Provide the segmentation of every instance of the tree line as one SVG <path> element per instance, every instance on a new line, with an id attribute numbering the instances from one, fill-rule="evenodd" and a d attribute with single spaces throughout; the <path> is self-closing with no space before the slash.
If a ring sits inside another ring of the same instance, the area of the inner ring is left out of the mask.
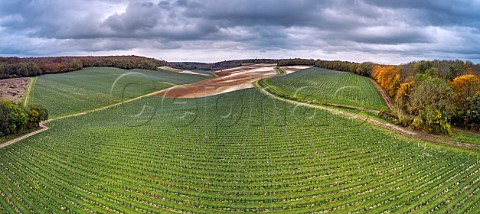
<path id="1" fill-rule="evenodd" d="M 41 121 L 44 121 L 48 119 L 48 110 L 44 107 L 37 105 L 29 105 L 28 107 L 5 100 L 0 100 L 0 137 L 2 137 L 17 134 L 24 131 L 35 128 L 38 128 Z"/>
<path id="2" fill-rule="evenodd" d="M 345 61 L 335 60 L 331 61 L 327 60 L 323 60 L 305 59 L 296 58 L 294 59 L 290 59 L 280 60 L 277 64 L 277 66 L 293 66 L 297 65 L 314 66 L 333 70 L 349 72 L 364 76 L 370 76 L 373 67 L 378 64 L 370 62 L 358 63 Z"/>
<path id="3" fill-rule="evenodd" d="M 397 124 L 418 130 L 433 133 L 444 133 L 451 134 L 451 125 L 474 130 L 480 130 L 480 64 L 458 60 L 448 60 L 416 61 L 399 65 L 382 65 L 370 62 L 358 63 L 343 61 L 334 61 L 303 59 L 287 59 L 279 62 L 278 66 L 297 65 L 308 65 L 353 73 L 374 78 L 396 104 L 393 109 L 384 109 L 378 115 Z"/>
<path id="4" fill-rule="evenodd" d="M 184 70 L 196 70 L 215 71 L 227 69 L 246 65 L 253 64 L 276 64 L 280 62 L 282 60 L 272 59 L 244 59 L 242 60 L 227 60 L 219 62 L 213 63 L 186 62 L 168 62 L 168 66 Z"/>
<path id="5" fill-rule="evenodd" d="M 60 73 L 80 70 L 85 67 L 115 67 L 123 69 L 147 69 L 154 70 L 158 67 L 167 65 L 166 61 L 143 57 L 135 56 L 85 56 L 83 57 L 44 57 L 30 58 L 8 57 L 0 57 L 0 79 L 3 78 L 24 77 L 55 73 Z"/>

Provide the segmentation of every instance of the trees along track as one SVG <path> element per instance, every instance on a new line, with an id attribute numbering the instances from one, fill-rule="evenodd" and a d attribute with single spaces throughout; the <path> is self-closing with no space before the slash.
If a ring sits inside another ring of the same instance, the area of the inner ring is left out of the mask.
<path id="1" fill-rule="evenodd" d="M 301 102 L 296 101 L 286 98 L 279 97 L 260 85 L 258 82 L 253 83 L 257 89 L 264 94 L 278 100 L 280 100 L 294 104 L 300 106 L 315 108 L 331 112 L 333 114 L 355 119 L 363 121 L 385 128 L 398 132 L 402 134 L 412 136 L 423 140 L 459 147 L 471 148 L 480 149 L 480 145 L 471 143 L 463 143 L 441 139 L 441 138 L 432 134 L 421 133 L 415 132 L 393 124 L 380 121 L 376 120 L 357 114 L 328 107 L 323 105 L 319 105 Z"/>
<path id="2" fill-rule="evenodd" d="M 369 79 L 375 87 L 380 94 L 384 101 L 390 110 L 391 109 L 393 108 L 393 106 L 390 99 L 386 93 L 374 79 L 369 78 Z"/>

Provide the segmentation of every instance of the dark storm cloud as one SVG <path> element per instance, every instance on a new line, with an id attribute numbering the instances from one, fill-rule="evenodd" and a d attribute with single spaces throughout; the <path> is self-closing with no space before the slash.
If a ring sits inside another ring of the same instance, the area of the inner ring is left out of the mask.
<path id="1" fill-rule="evenodd" d="M 424 55 L 439 58 L 464 57 L 478 62 L 480 33 L 480 1 L 441 1 L 395 0 L 391 1 L 373 0 L 327 0 L 323 1 L 311 0 L 293 0 L 289 1 L 269 0 L 186 0 L 164 1 L 135 0 L 129 1 L 99 0 L 73 0 L 69 1 L 53 0 L 13 0 L 0 2 L 0 54 L 38 55 L 121 51 L 128 55 L 128 50 L 134 50 L 141 54 L 145 49 L 144 55 L 153 54 L 157 57 L 169 58 L 160 54 L 170 49 L 184 50 L 186 55 L 191 49 L 204 53 L 215 51 L 240 51 L 239 54 L 253 52 L 270 52 L 276 54 L 268 57 L 279 57 L 278 52 L 306 53 L 319 50 L 326 55 L 333 53 L 348 60 L 363 60 L 347 52 L 350 50 L 370 56 L 396 54 L 400 60 L 425 51 Z M 310 57 L 322 57 L 321 52 Z"/>

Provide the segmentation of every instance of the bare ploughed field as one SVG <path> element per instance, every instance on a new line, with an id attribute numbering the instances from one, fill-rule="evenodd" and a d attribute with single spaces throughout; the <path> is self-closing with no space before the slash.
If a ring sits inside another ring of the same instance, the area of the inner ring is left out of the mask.
<path id="1" fill-rule="evenodd" d="M 181 73 L 191 74 L 205 76 L 210 76 L 209 74 L 205 74 L 194 72 L 187 70 L 183 70 L 170 67 L 166 66 L 161 66 L 163 67 L 158 67 L 161 69 L 167 71 Z"/>
<path id="2" fill-rule="evenodd" d="M 28 85 L 28 82 L 29 78 L 27 77 L 24 77 L 20 78 L 0 79 L 0 99 L 3 99 L 12 101 L 16 101 L 20 99 L 23 95 Z"/>
<path id="3" fill-rule="evenodd" d="M 218 71 L 214 73 L 219 77 L 187 85 L 174 87 L 170 89 L 157 94 L 155 95 L 158 96 L 173 98 L 193 98 L 210 96 L 253 87 L 253 82 L 269 77 L 275 76 L 276 74 L 275 70 L 276 64 L 256 64 L 254 65 L 244 66 Z"/>
<path id="4" fill-rule="evenodd" d="M 310 66 L 284 66 L 279 68 L 281 69 L 287 73 L 288 74 L 293 73 L 300 70 L 306 69 L 312 67 Z"/>

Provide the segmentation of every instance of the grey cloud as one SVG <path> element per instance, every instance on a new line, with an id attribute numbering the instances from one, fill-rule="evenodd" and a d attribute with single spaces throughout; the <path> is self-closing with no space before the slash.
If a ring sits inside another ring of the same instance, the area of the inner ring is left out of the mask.
<path id="1" fill-rule="evenodd" d="M 205 19 L 189 18 L 183 16 L 180 8 L 175 8 L 175 4 L 163 1 L 155 5 L 153 2 L 135 2 L 128 4 L 126 11 L 120 14 L 116 13 L 108 17 L 101 25 L 111 30 L 97 35 L 100 37 L 108 36 L 109 37 L 136 38 L 157 38 L 171 40 L 196 40 L 204 38 L 209 35 L 218 31 L 218 26 L 208 23 Z M 196 5 L 185 1 L 179 1 L 178 5 L 194 7 L 190 5 Z"/>
<path id="2" fill-rule="evenodd" d="M 0 54 L 19 54 L 28 55 L 57 53 L 125 51 L 148 49 L 184 49 L 187 55 L 189 50 L 200 49 L 217 51 L 223 48 L 225 52 L 232 50 L 273 53 L 292 50 L 311 52 L 315 50 L 323 50 L 329 53 L 338 53 L 350 50 L 375 55 L 393 53 L 407 57 L 411 55 L 434 55 L 440 57 L 450 57 L 455 51 L 473 61 L 479 61 L 480 17 L 480 2 L 474 1 L 394 0 L 390 1 L 376 0 L 327 0 L 323 1 L 311 0 L 228 0 L 134 0 L 130 1 L 98 0 L 73 0 L 69 1 L 55 0 L 12 0 L 0 2 Z M 10 38 L 21 37 L 21 42 Z"/>
<path id="3" fill-rule="evenodd" d="M 424 25 L 438 25 L 442 26 L 457 25 L 464 25 L 480 29 L 480 12 L 480 2 L 473 0 L 437 1 L 439 0 L 424 0 L 420 1 L 416 0 L 394 0 L 390 1 L 376 0 L 365 0 L 366 3 L 384 8 L 395 9 L 403 8 L 411 11 L 408 14 L 414 19 Z"/>
<path id="4" fill-rule="evenodd" d="M 349 39 L 356 42 L 372 44 L 383 44 L 387 45 L 404 44 L 427 43 L 431 43 L 432 39 L 429 35 L 424 32 L 416 30 L 403 29 L 399 30 L 399 28 L 390 28 L 385 29 L 381 28 L 380 30 L 369 32 L 368 29 L 360 29 L 354 32 L 349 33 L 349 35 L 344 39 Z"/>
<path id="5" fill-rule="evenodd" d="M 314 24 L 314 18 L 318 18 L 317 9 L 322 9 L 319 5 L 319 1 L 285 1 L 281 2 L 272 0 L 258 1 L 247 3 L 237 0 L 235 1 L 231 1 L 227 4 L 222 4 L 218 1 L 214 1 L 207 3 L 209 7 L 204 7 L 204 10 L 195 10 L 191 11 L 192 16 L 205 17 L 213 21 L 218 21 L 220 24 L 229 26 L 232 25 L 241 25 L 245 26 L 258 25 L 275 25 L 284 26 L 305 25 Z"/>
<path id="6" fill-rule="evenodd" d="M 160 12 L 154 8 L 154 4 L 151 2 L 145 2 L 141 3 L 130 3 L 125 13 L 121 14 L 115 14 L 111 16 L 105 20 L 104 24 L 110 28 L 115 31 L 126 32 L 124 31 L 133 32 L 140 30 L 146 30 L 154 28 L 157 24 L 162 14 L 158 13 Z"/>

